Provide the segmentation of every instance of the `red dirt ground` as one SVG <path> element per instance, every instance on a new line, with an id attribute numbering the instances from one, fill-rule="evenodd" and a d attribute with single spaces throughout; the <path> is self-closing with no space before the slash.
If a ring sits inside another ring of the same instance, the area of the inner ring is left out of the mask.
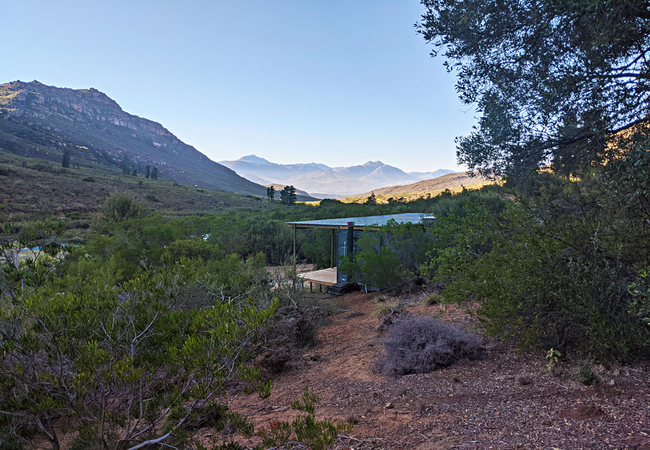
<path id="1" fill-rule="evenodd" d="M 545 353 L 521 354 L 511 345 L 489 342 L 483 358 L 427 374 L 388 377 L 374 372 L 375 361 L 383 352 L 382 335 L 377 328 L 379 321 L 372 313 L 374 308 L 373 294 L 353 293 L 335 300 L 346 311 L 335 316 L 319 333 L 319 345 L 295 355 L 289 370 L 273 378 L 274 385 L 271 397 L 265 401 L 254 395 L 233 395 L 227 399 L 230 409 L 249 415 L 257 427 L 268 425 L 270 421 L 291 419 L 296 414 L 288 408 L 291 401 L 300 396 L 306 385 L 323 400 L 317 409 L 317 417 L 356 421 L 353 430 L 340 438 L 335 449 L 410 449 L 423 450 L 446 449 L 650 449 L 650 367 L 593 367 L 601 381 L 596 386 L 586 386 L 578 382 L 576 368 L 560 368 L 561 375 L 551 375 L 546 370 Z M 457 307 L 436 305 L 406 308 L 412 314 L 438 315 L 446 321 L 470 328 L 476 326 L 476 319 Z"/>

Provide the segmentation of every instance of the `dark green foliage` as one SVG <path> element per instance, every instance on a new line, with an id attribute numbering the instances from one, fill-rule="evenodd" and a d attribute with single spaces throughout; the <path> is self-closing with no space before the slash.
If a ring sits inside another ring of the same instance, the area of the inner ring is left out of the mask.
<path id="1" fill-rule="evenodd" d="M 64 168 L 68 168 L 70 164 L 70 151 L 71 150 L 67 149 L 63 151 L 62 166 Z"/>
<path id="2" fill-rule="evenodd" d="M 228 408 L 224 405 L 211 401 L 203 405 L 198 407 L 189 414 L 181 426 L 183 430 L 190 431 L 197 431 L 203 428 L 209 428 L 219 432 L 224 428 L 224 423 L 227 418 L 227 414 Z M 169 414 L 167 421 L 173 425 L 183 418 L 184 412 L 181 408 Z"/>
<path id="3" fill-rule="evenodd" d="M 295 186 L 286 186 L 281 190 L 280 195 L 281 199 L 281 203 L 287 205 L 294 205 L 297 199 Z"/>
<path id="4" fill-rule="evenodd" d="M 493 0 L 446 1 L 423 0 L 427 10 L 418 29 L 447 58 L 446 67 L 458 71 L 458 90 L 463 101 L 476 104 L 481 114 L 476 132 L 459 140 L 458 160 L 484 173 L 508 174 L 513 201 L 503 208 L 486 197 L 446 199 L 438 205 L 449 207 L 437 215 L 435 232 L 439 236 L 430 267 L 445 284 L 445 298 L 459 301 L 477 299 L 487 331 L 543 348 L 571 348 L 601 359 L 628 360 L 646 355 L 650 335 L 643 277 L 637 276 L 650 266 L 650 143 L 647 114 L 650 91 L 647 60 L 650 50 L 650 14 L 645 0 L 560 2 L 554 0 L 505 2 Z"/>
<path id="5" fill-rule="evenodd" d="M 157 167 L 153 167 L 151 170 L 151 174 L 150 175 L 152 179 L 157 180 L 158 178 L 159 171 Z"/>
<path id="6" fill-rule="evenodd" d="M 611 190 L 608 172 L 618 165 L 634 165 L 635 158 L 625 158 L 612 164 L 604 173 L 585 176 L 581 181 L 570 181 L 545 173 L 530 182 L 535 185 L 534 194 L 518 196 L 515 202 L 495 202 L 478 194 L 455 197 L 446 214 L 439 214 L 433 229 L 439 240 L 437 248 L 431 252 L 432 261 L 430 267 L 437 279 L 445 283 L 444 297 L 451 301 L 477 300 L 481 302 L 479 313 L 488 332 L 502 337 L 516 338 L 523 344 L 543 348 L 570 348 L 601 359 L 629 360 L 643 355 L 650 331 L 629 306 L 635 302 L 628 288 L 636 278 L 636 267 L 647 267 L 650 253 L 648 213 L 623 197 L 632 196 L 645 203 L 648 188 L 633 191 Z"/>
<path id="7" fill-rule="evenodd" d="M 274 186 L 271 186 L 267 187 L 267 196 L 270 201 L 273 201 L 275 197 L 275 188 Z"/>
<path id="8" fill-rule="evenodd" d="M 381 290 L 396 287 L 404 281 L 404 270 L 399 259 L 390 248 L 385 246 L 381 247 L 379 251 L 375 249 L 373 244 L 369 243 L 370 238 L 364 242 L 362 237 L 358 242 L 360 250 L 355 254 L 353 259 L 348 257 L 342 257 L 342 261 L 340 266 L 340 270 L 349 276 L 351 281 L 366 285 L 370 288 L 379 289 Z"/>
<path id="9" fill-rule="evenodd" d="M 258 449 L 275 448 L 284 448 L 288 449 L 308 448 L 312 450 L 322 450 L 330 448 L 334 445 L 339 434 L 344 431 L 352 430 L 352 424 L 348 422 L 342 422 L 334 423 L 328 419 L 321 421 L 315 419 L 315 406 L 321 400 L 306 387 L 302 397 L 291 402 L 291 409 L 305 412 L 291 422 L 280 421 L 272 422 L 269 426 L 258 431 L 257 435 L 262 438 L 262 444 Z"/>
<path id="10" fill-rule="evenodd" d="M 353 281 L 378 289 L 384 289 L 395 288 L 409 279 L 417 278 L 420 274 L 420 268 L 427 260 L 427 253 L 433 246 L 434 237 L 424 225 L 401 224 L 391 221 L 379 231 L 366 231 L 356 244 L 357 250 L 353 258 L 346 257 L 342 258 L 341 271 L 351 276 Z"/>
<path id="11" fill-rule="evenodd" d="M 521 177 L 552 161 L 556 168 L 571 172 L 612 157 L 604 139 L 646 119 L 650 97 L 650 69 L 646 62 L 650 54 L 650 14 L 645 0 L 602 1 L 598 0 L 570 1 L 547 0 L 529 1 L 470 0 L 461 2 L 448 0 L 423 0 L 426 10 L 418 27 L 425 39 L 444 55 L 448 69 L 457 71 L 457 89 L 463 102 L 477 105 L 480 116 L 478 129 L 470 135 L 459 139 L 459 161 L 484 172 L 506 173 Z"/>
<path id="12" fill-rule="evenodd" d="M 0 166 L 0 176 L 3 176 L 8 177 L 15 173 L 14 171 L 5 166 Z"/>
<path id="13" fill-rule="evenodd" d="M 427 317 L 413 317 L 400 320 L 389 329 L 389 335 L 385 342 L 386 358 L 378 364 L 378 370 L 387 375 L 404 375 L 414 373 L 426 373 L 441 368 L 447 367 L 461 360 L 476 358 L 479 353 L 478 336 L 448 325 L 438 319 Z"/>
<path id="14" fill-rule="evenodd" d="M 644 326 L 650 328 L 650 285 L 648 271 L 649 269 L 643 269 L 640 272 L 636 280 L 628 286 L 628 291 L 632 298 L 630 302 L 630 313 L 638 318 Z"/>
<path id="15" fill-rule="evenodd" d="M 145 178 L 150 178 L 151 170 L 151 166 L 149 165 L 146 166 Z"/>
<path id="16" fill-rule="evenodd" d="M 149 211 L 130 196 L 124 194 L 116 193 L 107 198 L 104 204 L 100 209 L 103 221 L 112 222 L 123 222 L 128 220 L 141 218 L 149 215 Z"/>
<path id="17" fill-rule="evenodd" d="M 592 371 L 592 365 L 588 363 L 585 363 L 581 365 L 579 373 L 579 380 L 582 384 L 587 385 L 591 385 L 596 384 L 600 381 L 597 375 Z"/>
<path id="18" fill-rule="evenodd" d="M 81 430 L 74 448 L 112 447 L 129 423 L 128 438 L 135 445 L 174 430 L 177 438 L 197 427 L 217 423 L 220 409 L 216 406 L 206 407 L 225 382 L 236 377 L 238 368 L 252 356 L 251 350 L 274 311 L 275 305 L 270 299 L 257 305 L 213 300 L 210 308 L 187 308 L 191 298 L 214 278 L 203 267 L 202 261 L 183 259 L 175 265 L 166 257 L 156 269 L 136 269 L 131 277 L 125 278 L 112 262 L 104 263 L 88 256 L 67 259 L 64 264 L 77 266 L 77 270 L 65 269 L 57 280 L 53 275 L 59 264 L 60 249 L 48 243 L 37 258 L 16 259 L 13 255 L 21 249 L 11 239 L 2 245 L 8 260 L 3 264 L 2 293 L 0 305 L 0 410 L 9 414 L 10 422 L 0 424 L 2 434 L 26 427 L 35 428 L 58 449 L 56 423 L 63 418 Z M 32 246 L 38 243 L 39 231 L 34 229 L 19 238 L 20 245 Z M 161 431 L 155 426 L 163 420 L 167 423 Z M 225 277 L 232 272 L 223 270 L 219 274 Z"/>

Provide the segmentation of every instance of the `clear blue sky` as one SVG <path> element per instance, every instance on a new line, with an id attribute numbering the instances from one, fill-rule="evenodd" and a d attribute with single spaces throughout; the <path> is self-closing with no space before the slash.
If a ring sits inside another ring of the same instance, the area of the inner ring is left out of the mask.
<path id="1" fill-rule="evenodd" d="M 117 101 L 125 111 L 159 122 L 179 137 L 216 161 L 254 154 L 278 163 L 319 162 L 333 166 L 359 164 L 376 159 L 409 171 L 425 171 L 446 168 L 457 170 L 454 137 L 468 133 L 475 122 L 475 111 L 459 102 L 454 89 L 455 75 L 445 72 L 442 59 L 429 57 L 430 48 L 412 26 L 424 11 L 418 0 L 238 0 L 188 1 L 0 0 L 2 47 L 0 82 L 37 80 L 48 85 L 76 88 L 95 87 Z"/>

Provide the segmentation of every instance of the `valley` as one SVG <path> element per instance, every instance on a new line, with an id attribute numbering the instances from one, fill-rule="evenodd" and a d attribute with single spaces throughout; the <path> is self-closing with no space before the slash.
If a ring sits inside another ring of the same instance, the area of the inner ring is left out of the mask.
<path id="1" fill-rule="evenodd" d="M 385 164 L 380 161 L 369 161 L 365 164 L 345 167 L 329 167 L 323 164 L 314 163 L 302 164 L 278 164 L 250 154 L 235 161 L 221 161 L 220 163 L 234 170 L 240 175 L 248 179 L 262 184 L 277 183 L 284 185 L 294 185 L 299 188 L 318 198 L 336 198 L 401 184 L 407 184 L 439 177 L 454 172 L 450 170 L 442 169 L 431 172 L 419 172 L 407 173 L 398 168 Z"/>

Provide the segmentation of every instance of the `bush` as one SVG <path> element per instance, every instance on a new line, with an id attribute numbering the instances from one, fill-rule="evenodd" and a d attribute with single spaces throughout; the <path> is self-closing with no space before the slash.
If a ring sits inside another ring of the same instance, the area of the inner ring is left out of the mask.
<path id="1" fill-rule="evenodd" d="M 426 317 L 414 317 L 397 322 L 389 331 L 389 336 L 384 345 L 387 353 L 386 359 L 378 364 L 378 370 L 387 375 L 404 375 L 414 373 L 427 373 L 437 369 L 450 366 L 460 360 L 468 358 L 472 359 L 478 357 L 479 347 L 479 339 L 477 335 L 452 327 L 437 319 Z"/>
<path id="2" fill-rule="evenodd" d="M 150 211 L 145 207 L 139 203 L 133 198 L 125 194 L 119 193 L 115 193 L 106 199 L 100 210 L 103 214 L 103 219 L 109 222 L 121 222 L 132 219 L 143 218 L 150 214 Z"/>
<path id="3" fill-rule="evenodd" d="M 6 434 L 20 440 L 23 429 L 33 429 L 55 449 L 60 448 L 58 424 L 64 422 L 80 432 L 72 448 L 93 448 L 99 442 L 102 448 L 122 448 L 122 442 L 129 441 L 132 446 L 149 448 L 180 436 L 182 429 L 187 432 L 219 422 L 221 409 L 211 403 L 224 384 L 237 379 L 239 368 L 253 356 L 251 351 L 275 311 L 278 302 L 271 302 L 268 308 L 217 301 L 209 308 L 196 309 L 186 308 L 184 294 L 197 280 L 196 265 L 187 259 L 152 270 L 139 269 L 131 279 L 116 283 L 119 273 L 112 261 L 83 270 L 84 279 L 73 271 L 56 278 L 47 275 L 60 267 L 50 258 L 39 257 L 36 261 L 25 258 L 18 268 L 8 264 L 1 265 L 4 276 L 0 283 L 0 403 L 5 414 L 0 416 L 0 438 L 4 444 Z M 19 247 L 13 239 L 1 245 L 4 252 Z M 84 258 L 77 265 L 95 261 Z M 166 430 L 180 432 L 174 438 Z M 118 442 L 118 430 L 123 439 Z"/>
<path id="4" fill-rule="evenodd" d="M 471 195 L 457 196 L 458 203 L 447 214 L 438 215 L 432 230 L 438 239 L 429 266 L 436 279 L 445 283 L 443 294 L 447 301 L 479 300 L 481 305 L 477 312 L 488 334 L 519 341 L 522 348 L 533 347 L 540 349 L 556 348 L 565 353 L 573 351 L 598 360 L 630 361 L 647 355 L 650 328 L 638 319 L 644 315 L 638 307 L 640 300 L 630 288 L 636 278 L 636 268 L 645 267 L 650 258 L 650 248 L 647 241 L 649 200 L 641 196 L 626 200 L 642 191 L 648 194 L 644 179 L 630 182 L 629 191 L 623 192 L 624 184 L 617 185 L 616 192 L 605 175 L 596 173 L 575 181 L 549 174 L 531 177 L 532 194 L 521 194 L 503 206 L 490 201 L 490 196 Z M 618 162 L 608 165 L 607 170 L 613 170 Z M 639 189 L 631 193 L 633 185 Z"/>

